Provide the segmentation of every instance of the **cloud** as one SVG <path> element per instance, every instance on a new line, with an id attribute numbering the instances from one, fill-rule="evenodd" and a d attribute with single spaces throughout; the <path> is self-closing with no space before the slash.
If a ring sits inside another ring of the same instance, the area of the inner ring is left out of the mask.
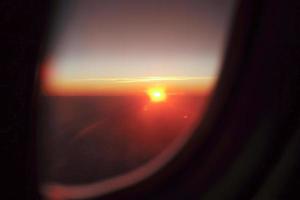
<path id="1" fill-rule="evenodd" d="M 131 83 L 148 82 L 167 81 L 180 81 L 199 80 L 211 80 L 215 78 L 213 77 L 160 77 L 156 76 L 154 77 L 142 77 L 124 78 L 83 78 L 71 79 L 71 81 L 78 82 L 90 82 L 90 81 L 94 82 L 98 82 L 125 83 Z"/>

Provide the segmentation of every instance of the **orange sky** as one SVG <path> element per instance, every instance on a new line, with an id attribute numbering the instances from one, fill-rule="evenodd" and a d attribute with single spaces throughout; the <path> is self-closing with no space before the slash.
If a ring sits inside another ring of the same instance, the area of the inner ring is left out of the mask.
<path id="1" fill-rule="evenodd" d="M 149 88 L 158 86 L 165 88 L 168 95 L 197 94 L 208 93 L 211 89 L 215 80 L 215 77 L 193 77 L 181 76 L 139 77 L 107 77 L 103 78 L 99 77 L 83 78 L 61 78 L 48 71 L 47 73 L 44 72 L 42 76 L 42 93 L 49 96 L 81 96 L 85 95 L 89 96 L 100 95 L 144 95 Z"/>

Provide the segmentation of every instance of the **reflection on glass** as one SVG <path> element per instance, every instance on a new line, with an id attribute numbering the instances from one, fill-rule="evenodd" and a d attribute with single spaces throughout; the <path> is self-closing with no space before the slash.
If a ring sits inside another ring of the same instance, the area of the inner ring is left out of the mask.
<path id="1" fill-rule="evenodd" d="M 53 34 L 47 57 L 41 67 L 41 87 L 39 119 L 39 149 L 40 183 L 41 193 L 51 199 L 85 198 L 99 195 L 137 182 L 150 175 L 170 159 L 181 145 L 188 137 L 199 123 L 202 116 L 218 72 L 232 8 L 232 0 L 194 1 L 190 0 L 182 1 L 91 1 L 75 0 L 66 2 L 61 6 L 54 23 Z"/>

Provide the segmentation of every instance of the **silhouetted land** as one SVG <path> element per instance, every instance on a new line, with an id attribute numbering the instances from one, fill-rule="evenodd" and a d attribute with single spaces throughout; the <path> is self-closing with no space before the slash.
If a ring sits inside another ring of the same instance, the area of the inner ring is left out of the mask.
<path id="1" fill-rule="evenodd" d="M 41 178 L 45 181 L 53 181 L 63 183 L 85 183 L 100 180 L 126 172 L 135 168 L 148 161 L 163 150 L 173 141 L 175 137 L 181 134 L 186 134 L 193 129 L 201 117 L 207 98 L 199 96 L 169 96 L 167 101 L 162 103 L 150 103 L 147 97 L 131 96 L 113 96 L 109 97 L 105 96 L 92 97 L 44 97 L 42 100 L 42 108 L 40 109 L 38 135 L 39 134 Z"/>

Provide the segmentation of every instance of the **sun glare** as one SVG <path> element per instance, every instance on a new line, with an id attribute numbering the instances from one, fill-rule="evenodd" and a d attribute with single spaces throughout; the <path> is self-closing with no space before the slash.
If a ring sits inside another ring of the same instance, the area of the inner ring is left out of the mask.
<path id="1" fill-rule="evenodd" d="M 164 88 L 160 87 L 154 87 L 149 89 L 148 88 L 147 93 L 149 97 L 152 102 L 164 102 L 167 98 L 167 96 Z"/>

